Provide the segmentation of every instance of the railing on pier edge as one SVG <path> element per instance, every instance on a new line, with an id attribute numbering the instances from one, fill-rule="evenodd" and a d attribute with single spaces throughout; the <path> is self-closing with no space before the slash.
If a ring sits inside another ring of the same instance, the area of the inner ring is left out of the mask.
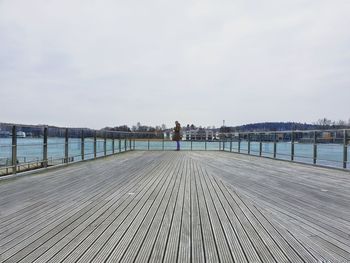
<path id="1" fill-rule="evenodd" d="M 128 132 L 97 130 L 87 129 L 28 126 L 7 126 L 0 134 L 0 176 L 61 164 L 65 164 L 108 156 L 134 150 L 156 150 L 160 151 L 175 150 L 175 143 L 170 138 L 166 138 L 163 132 Z M 350 153 L 350 130 L 346 129 L 336 130 L 290 131 L 266 132 L 251 132 L 219 133 L 216 138 L 209 140 L 203 135 L 198 134 L 181 141 L 181 150 L 212 151 L 222 151 L 238 153 L 291 161 L 346 169 L 350 168 L 348 157 Z"/>

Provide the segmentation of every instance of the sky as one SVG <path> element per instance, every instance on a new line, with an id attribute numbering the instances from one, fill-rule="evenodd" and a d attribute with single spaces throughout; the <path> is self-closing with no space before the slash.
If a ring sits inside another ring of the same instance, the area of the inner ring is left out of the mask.
<path id="1" fill-rule="evenodd" d="M 138 122 L 152 126 L 164 124 L 171 127 L 176 119 L 183 125 L 221 126 L 224 119 L 227 126 L 234 126 L 248 123 L 278 121 L 313 122 L 324 117 L 334 120 L 348 120 L 350 116 L 350 0 L 265 0 L 203 0 L 197 1 L 185 0 L 171 1 L 151 0 L 147 1 L 91 0 L 0 0 L 0 122 L 55 125 L 65 127 L 78 127 L 101 128 L 108 126 L 134 125 Z"/>

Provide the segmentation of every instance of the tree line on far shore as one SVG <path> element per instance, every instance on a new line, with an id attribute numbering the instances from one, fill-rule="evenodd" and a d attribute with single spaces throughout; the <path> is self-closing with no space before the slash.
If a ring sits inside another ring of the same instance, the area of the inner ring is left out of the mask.
<path id="1" fill-rule="evenodd" d="M 350 117 L 348 121 L 341 120 L 335 121 L 326 118 L 321 118 L 311 124 L 307 123 L 289 122 L 265 122 L 248 124 L 237 126 L 222 126 L 218 128 L 214 126 L 206 126 L 208 127 L 197 126 L 193 124 L 189 124 L 182 126 L 183 130 L 212 130 L 215 132 L 242 132 L 265 131 L 279 131 L 302 130 L 316 130 L 339 129 L 343 129 L 350 128 Z M 142 125 L 139 121 L 137 124 L 132 126 L 131 128 L 126 125 L 118 126 L 112 128 L 107 126 L 104 130 L 115 131 L 142 132 L 158 132 L 165 131 L 169 130 L 165 124 L 158 126 L 153 127 L 153 126 Z"/>
<path id="2" fill-rule="evenodd" d="M 305 130 L 316 130 L 339 129 L 350 129 L 350 117 L 348 121 L 340 120 L 334 121 L 324 117 L 311 124 L 294 122 L 265 122 L 248 124 L 237 126 L 222 126 L 219 128 L 212 126 L 203 127 L 192 124 L 183 126 L 183 130 L 211 130 L 215 132 L 243 132 L 276 131 Z M 166 131 L 172 130 L 172 128 L 167 128 L 165 124 L 157 126 L 151 126 L 143 125 L 139 122 L 131 127 L 123 125 L 112 127 L 107 127 L 100 129 L 101 132 L 106 131 L 113 131 L 155 133 L 160 133 Z M 32 135 L 34 137 L 38 137 L 42 136 L 44 125 L 23 125 L 19 124 L 17 129 Z M 70 128 L 70 136 L 75 137 L 79 137 L 82 129 L 87 136 L 92 136 L 93 130 L 85 128 Z M 55 136 L 62 137 L 65 133 L 65 128 L 63 128 L 52 126 L 48 126 L 49 130 L 49 136 Z M 0 131 L 11 131 L 12 125 L 16 125 L 18 124 L 0 123 Z"/>

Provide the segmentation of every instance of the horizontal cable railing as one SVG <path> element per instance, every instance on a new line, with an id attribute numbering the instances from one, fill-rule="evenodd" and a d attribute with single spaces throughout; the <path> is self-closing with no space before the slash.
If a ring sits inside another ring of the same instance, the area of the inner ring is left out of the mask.
<path id="1" fill-rule="evenodd" d="M 16 125 L 5 127 L 0 135 L 0 176 L 35 169 L 61 164 L 65 164 L 102 157 L 133 150 L 147 151 L 152 150 L 160 151 L 175 150 L 177 146 L 171 138 L 171 134 L 160 131 L 152 132 L 129 132 L 85 129 L 29 126 Z M 348 169 L 350 165 L 348 157 L 350 153 L 350 129 L 340 130 L 287 131 L 267 132 L 248 132 L 218 133 L 207 138 L 204 134 L 186 134 L 181 141 L 181 150 L 204 151 L 224 151 L 298 162 Z"/>
<path id="2" fill-rule="evenodd" d="M 0 176 L 30 170 L 61 164 L 66 164 L 74 162 L 102 157 L 132 150 L 131 143 L 132 136 L 130 132 L 116 131 L 99 131 L 88 129 L 62 128 L 42 126 L 25 126 L 21 125 L 7 126 L 2 125 L 2 130 L 0 133 Z"/>
<path id="3" fill-rule="evenodd" d="M 323 130 L 301 131 L 248 132 L 240 133 L 226 133 L 220 134 L 220 139 L 231 145 L 223 150 L 227 151 L 269 157 L 277 159 L 294 161 L 338 168 L 349 169 L 350 164 L 348 157 L 350 153 L 350 147 L 348 147 L 350 142 L 350 130 L 345 129 L 339 130 Z"/>

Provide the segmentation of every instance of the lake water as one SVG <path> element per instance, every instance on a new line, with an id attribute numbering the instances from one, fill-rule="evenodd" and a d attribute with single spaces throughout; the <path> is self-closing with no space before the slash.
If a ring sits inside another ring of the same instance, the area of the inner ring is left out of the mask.
<path id="1" fill-rule="evenodd" d="M 17 154 L 19 163 L 38 162 L 42 161 L 43 151 L 43 139 L 37 138 L 17 138 Z M 339 167 L 343 167 L 343 145 L 337 144 L 317 144 L 317 164 Z M 230 142 L 206 141 L 208 142 L 190 141 L 181 141 L 181 150 L 220 150 L 231 151 Z M 65 151 L 65 145 L 64 138 L 48 138 L 48 156 L 49 164 L 55 164 L 63 162 Z M 135 150 L 174 150 L 176 147 L 176 143 L 172 141 L 135 141 Z M 309 163 L 313 163 L 313 144 L 307 144 L 295 143 L 295 161 Z M 0 138 L 0 166 L 11 165 L 11 138 Z M 81 160 L 81 140 L 78 138 L 70 138 L 69 141 L 68 153 L 71 160 L 77 161 Z M 287 142 L 277 142 L 277 159 L 283 159 L 290 160 L 291 144 Z M 94 143 L 93 138 L 85 138 L 85 159 L 89 159 L 94 158 Z M 129 141 L 121 140 L 115 140 L 114 147 L 114 152 L 124 151 L 130 149 Z M 273 143 L 269 142 L 264 142 L 262 148 L 262 156 L 273 157 Z M 104 139 L 97 139 L 97 156 L 104 156 Z M 259 142 L 251 142 L 251 155 L 259 155 Z M 113 154 L 113 144 L 112 140 L 107 140 L 106 147 L 107 155 Z M 241 141 L 241 153 L 248 153 L 248 141 Z M 238 152 L 238 142 L 232 142 L 232 152 Z M 350 147 L 348 147 L 348 158 L 350 158 Z M 346 165 L 349 169 L 350 162 Z"/>

